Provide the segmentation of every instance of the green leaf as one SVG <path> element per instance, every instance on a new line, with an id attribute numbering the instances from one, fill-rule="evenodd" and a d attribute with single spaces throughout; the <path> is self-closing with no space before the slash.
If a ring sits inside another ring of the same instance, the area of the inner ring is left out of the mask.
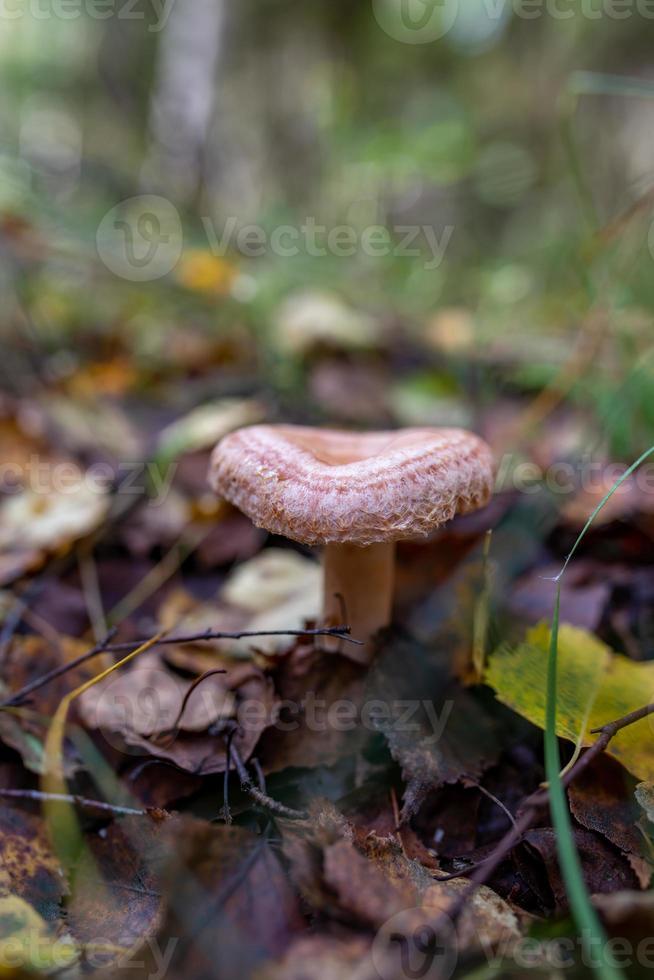
<path id="1" fill-rule="evenodd" d="M 635 662 L 616 653 L 587 631 L 564 624 L 559 629 L 558 646 L 556 735 L 588 747 L 597 738 L 590 731 L 625 715 L 654 700 L 654 662 Z M 484 680 L 494 689 L 499 700 L 541 728 L 545 730 L 547 678 L 547 661 L 551 632 L 547 624 L 543 623 L 528 631 L 525 642 L 514 648 L 504 644 L 490 658 Z M 652 718 L 645 718 L 622 730 L 611 740 L 607 751 L 641 780 L 654 780 L 654 734 Z"/>

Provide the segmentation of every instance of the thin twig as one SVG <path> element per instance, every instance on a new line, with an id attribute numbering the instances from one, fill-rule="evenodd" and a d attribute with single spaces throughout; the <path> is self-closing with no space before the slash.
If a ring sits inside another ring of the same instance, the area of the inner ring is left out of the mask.
<path id="1" fill-rule="evenodd" d="M 148 810 L 138 809 L 113 804 L 76 795 L 54 793 L 28 789 L 18 789 L 0 788 L 0 797 L 32 800 L 42 802 L 62 802 L 77 805 L 85 808 L 98 810 L 118 815 L 127 815 L 144 816 L 148 815 Z"/>
<path id="2" fill-rule="evenodd" d="M 363 642 L 350 636 L 350 626 L 335 626 L 322 628 L 294 630 L 295 629 L 276 630 L 238 631 L 234 632 L 216 631 L 208 630 L 193 634 L 168 637 L 158 642 L 162 644 L 182 644 L 220 639 L 237 640 L 245 638 L 275 636 L 286 636 L 309 637 L 332 636 L 343 639 L 350 643 L 363 646 Z M 107 652 L 120 652 L 144 641 L 139 640 L 108 645 Z"/>
<path id="3" fill-rule="evenodd" d="M 507 817 L 512 826 L 515 826 L 515 819 L 512 813 L 508 809 L 504 803 L 487 789 L 479 783 L 472 784 L 484 795 L 500 808 Z"/>
<path id="4" fill-rule="evenodd" d="M 181 720 L 183 716 L 191 695 L 202 682 L 209 677 L 218 674 L 224 674 L 228 672 L 223 668 L 213 668 L 204 672 L 194 680 L 185 694 L 176 718 L 170 730 L 171 734 L 177 734 Z"/>
<path id="5" fill-rule="evenodd" d="M 228 733 L 226 737 L 226 765 L 223 777 L 223 816 L 226 824 L 230 825 L 232 821 L 231 813 L 229 805 L 229 776 L 232 758 L 232 742 L 237 730 L 235 725 Z"/>
<path id="6" fill-rule="evenodd" d="M 107 634 L 104 640 L 95 645 L 92 649 L 72 660 L 55 668 L 26 685 L 17 692 L 0 702 L 0 708 L 20 705 L 35 691 L 99 654 L 107 650 L 107 645 L 116 633 L 114 629 Z"/>
<path id="7" fill-rule="evenodd" d="M 265 777 L 260 762 L 256 757 L 252 757 L 250 761 L 255 772 L 257 779 L 258 787 L 262 792 L 266 793 L 266 786 Z"/>
<path id="8" fill-rule="evenodd" d="M 114 627 L 102 642 L 73 660 L 56 668 L 25 686 L 17 692 L 0 702 L 0 708 L 20 705 L 27 696 L 69 671 L 103 652 L 125 652 L 142 645 L 148 640 L 136 640 L 114 644 L 109 643 L 118 628 Z M 154 646 L 182 643 L 200 642 L 215 639 L 237 639 L 261 636 L 336 636 L 360 646 L 362 642 L 349 636 L 349 627 L 343 626 L 320 629 L 225 632 L 208 630 L 197 634 L 160 638 Z"/>
<path id="9" fill-rule="evenodd" d="M 253 784 L 245 766 L 235 746 L 229 743 L 228 748 L 228 760 L 233 760 L 240 782 L 242 790 L 246 792 L 259 804 L 277 815 L 291 819 L 306 819 L 308 815 L 305 811 L 299 811 L 285 806 L 272 798 Z"/>

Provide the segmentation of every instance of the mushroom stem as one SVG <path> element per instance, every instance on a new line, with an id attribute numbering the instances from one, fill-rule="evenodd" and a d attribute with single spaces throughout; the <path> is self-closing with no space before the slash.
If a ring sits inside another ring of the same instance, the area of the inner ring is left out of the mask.
<path id="1" fill-rule="evenodd" d="M 361 547 L 346 543 L 325 545 L 323 556 L 324 580 L 324 616 L 326 624 L 345 622 L 351 629 L 351 636 L 366 643 L 363 647 L 351 646 L 347 655 L 364 664 L 370 663 L 374 652 L 373 639 L 378 630 L 389 624 L 391 616 L 394 579 L 395 542 L 383 542 Z"/>

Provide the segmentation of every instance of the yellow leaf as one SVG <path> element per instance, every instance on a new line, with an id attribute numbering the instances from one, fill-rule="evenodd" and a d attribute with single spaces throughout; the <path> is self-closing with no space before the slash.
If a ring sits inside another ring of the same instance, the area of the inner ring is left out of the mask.
<path id="1" fill-rule="evenodd" d="M 44 920 L 27 902 L 15 895 L 0 896 L 0 962 L 5 967 L 22 967 L 37 971 L 58 971 L 71 966 L 78 958 L 78 952 L 70 936 L 58 937 L 52 933 Z"/>
<path id="2" fill-rule="evenodd" d="M 654 701 L 654 662 L 638 663 L 616 653 L 587 631 L 563 624 L 559 631 L 558 662 L 557 734 L 576 743 L 588 746 L 597 738 L 590 731 Z M 546 678 L 550 631 L 547 624 L 540 624 L 528 632 L 524 643 L 515 648 L 505 645 L 499 648 L 490 659 L 484 679 L 494 689 L 499 700 L 541 728 L 545 728 Z M 636 776 L 644 780 L 654 780 L 654 723 L 651 716 L 620 731 L 612 740 L 607 751 Z"/>
<path id="3" fill-rule="evenodd" d="M 181 259 L 176 270 L 177 279 L 188 289 L 196 292 L 223 295 L 228 295 L 238 274 L 238 270 L 235 265 L 223 258 L 214 255 L 207 250 L 189 250 Z"/>

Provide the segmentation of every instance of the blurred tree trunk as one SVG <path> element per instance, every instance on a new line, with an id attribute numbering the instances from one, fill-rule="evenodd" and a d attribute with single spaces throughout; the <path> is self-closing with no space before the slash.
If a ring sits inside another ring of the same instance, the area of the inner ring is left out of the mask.
<path id="1" fill-rule="evenodd" d="M 151 140 L 143 175 L 145 182 L 171 194 L 179 202 L 188 202 L 198 195 L 202 182 L 204 153 L 213 112 L 216 88 L 216 72 L 225 30 L 226 0 L 193 0 L 189 3 L 173 3 L 168 22 L 160 38 L 155 80 L 150 105 L 150 128 Z"/>

